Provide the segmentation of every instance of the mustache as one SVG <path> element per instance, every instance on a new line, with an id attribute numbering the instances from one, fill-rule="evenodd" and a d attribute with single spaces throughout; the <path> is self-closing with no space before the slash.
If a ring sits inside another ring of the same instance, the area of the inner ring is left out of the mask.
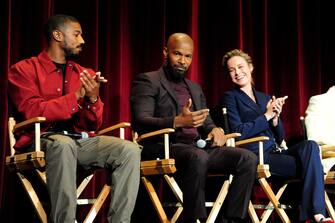
<path id="1" fill-rule="evenodd" d="M 84 47 L 84 43 L 82 43 L 80 44 L 75 48 L 83 48 Z"/>
<path id="2" fill-rule="evenodd" d="M 186 71 L 187 67 L 183 65 L 179 64 L 176 64 L 172 66 L 174 67 L 174 68 L 178 70 L 181 70 Z"/>

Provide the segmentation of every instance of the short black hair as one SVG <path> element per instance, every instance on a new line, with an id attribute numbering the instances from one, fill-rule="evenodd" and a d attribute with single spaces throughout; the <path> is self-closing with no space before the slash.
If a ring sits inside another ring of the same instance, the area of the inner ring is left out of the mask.
<path id="1" fill-rule="evenodd" d="M 79 21 L 74 17 L 69 15 L 57 14 L 52 16 L 51 16 L 46 23 L 44 27 L 44 32 L 45 38 L 49 43 L 52 38 L 52 33 L 53 31 L 58 29 L 66 23 L 69 22 L 74 22 L 79 23 Z"/>

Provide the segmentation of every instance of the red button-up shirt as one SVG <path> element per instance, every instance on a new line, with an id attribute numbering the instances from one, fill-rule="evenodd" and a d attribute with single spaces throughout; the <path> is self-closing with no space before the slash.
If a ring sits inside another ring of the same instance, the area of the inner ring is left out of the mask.
<path id="1" fill-rule="evenodd" d="M 103 104 L 100 99 L 96 103 L 91 104 L 82 99 L 78 101 L 75 95 L 75 91 L 81 87 L 80 74 L 85 68 L 91 75 L 95 75 L 94 71 L 83 67 L 72 61 L 67 61 L 64 85 L 63 87 L 63 75 L 61 70 L 56 67 L 45 51 L 43 51 L 38 56 L 23 60 L 15 64 L 10 68 L 8 76 L 9 82 L 9 95 L 19 114 L 16 118 L 19 121 L 39 116 L 47 117 L 47 124 L 42 126 L 42 131 L 46 131 L 56 122 L 70 120 L 73 128 L 76 132 L 87 131 L 95 131 L 102 125 L 102 120 Z M 14 148 L 18 150 L 31 144 L 34 135 L 33 131 L 25 131 L 16 135 L 16 143 Z M 62 94 L 64 86 L 64 96 Z"/>

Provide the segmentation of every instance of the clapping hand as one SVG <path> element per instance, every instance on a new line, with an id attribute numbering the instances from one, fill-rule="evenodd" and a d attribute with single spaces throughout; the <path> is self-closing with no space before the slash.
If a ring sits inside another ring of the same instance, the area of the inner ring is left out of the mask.
<path id="1" fill-rule="evenodd" d="M 82 98 L 85 96 L 89 101 L 93 103 L 96 102 L 99 94 L 99 91 L 100 83 L 106 83 L 107 81 L 102 75 L 101 77 L 101 72 L 97 71 L 99 72 L 94 73 L 94 75 L 90 74 L 87 70 L 82 70 L 84 71 L 80 73 L 80 80 L 82 84 L 81 88 L 79 89 L 75 92 L 77 99 Z"/>
<path id="2" fill-rule="evenodd" d="M 268 103 L 267 106 L 267 110 L 265 114 L 266 117 L 268 121 L 271 120 L 272 120 L 272 124 L 275 126 L 279 125 L 278 124 L 279 117 L 286 99 L 289 97 L 287 96 L 277 98 L 274 96 L 273 95 L 271 99 Z"/>

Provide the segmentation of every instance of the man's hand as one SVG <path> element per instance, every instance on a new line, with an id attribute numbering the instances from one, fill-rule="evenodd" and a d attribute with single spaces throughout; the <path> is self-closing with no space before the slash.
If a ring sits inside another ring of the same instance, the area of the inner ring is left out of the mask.
<path id="1" fill-rule="evenodd" d="M 81 99 L 82 98 L 85 96 L 85 90 L 83 86 L 81 86 L 75 93 L 77 100 Z"/>
<path id="2" fill-rule="evenodd" d="M 182 112 L 177 116 L 175 117 L 174 122 L 174 128 L 183 127 L 189 127 L 196 128 L 202 126 L 204 121 L 205 121 L 209 113 L 209 109 L 204 109 L 197 111 L 191 112 L 190 109 L 192 105 L 192 101 L 193 100 L 189 99 L 185 106 L 182 108 Z"/>
<path id="3" fill-rule="evenodd" d="M 102 77 L 100 72 L 96 72 L 94 76 L 90 75 L 87 70 L 84 70 L 84 71 L 80 73 L 80 79 L 82 83 L 82 87 L 83 87 L 85 91 L 85 95 L 92 103 L 96 102 L 97 98 L 99 94 L 99 89 L 101 81 L 102 82 L 107 82 L 107 80 Z"/>
<path id="4" fill-rule="evenodd" d="M 92 77 L 99 83 L 106 83 L 109 81 L 106 79 L 102 76 L 101 77 L 101 72 L 96 72 L 96 76 Z"/>
<path id="5" fill-rule="evenodd" d="M 208 134 L 207 138 L 212 140 L 213 143 L 212 143 L 211 147 L 221 147 L 225 144 L 227 139 L 226 138 L 224 133 L 222 129 L 215 127 L 217 128 L 213 128 L 211 132 Z"/>

